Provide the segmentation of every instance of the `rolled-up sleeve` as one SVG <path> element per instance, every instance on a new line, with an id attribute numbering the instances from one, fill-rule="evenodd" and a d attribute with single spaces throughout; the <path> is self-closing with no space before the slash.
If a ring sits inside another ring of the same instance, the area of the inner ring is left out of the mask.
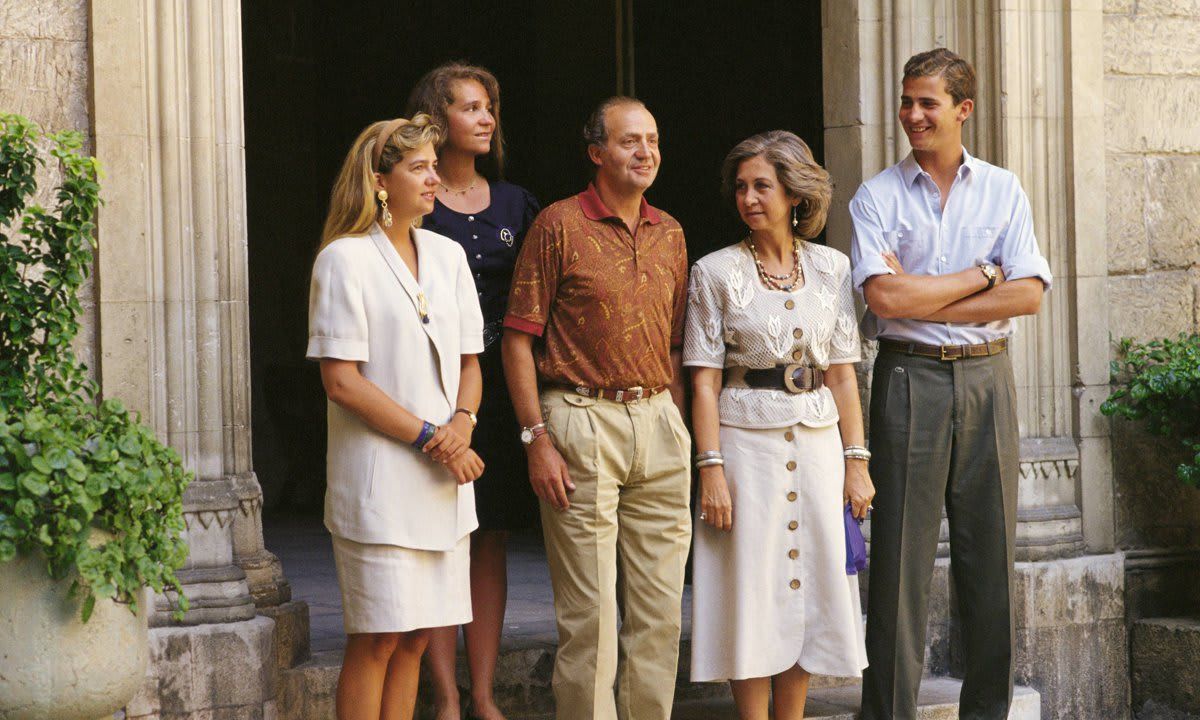
<path id="1" fill-rule="evenodd" d="M 1003 235 L 997 242 L 995 254 L 990 260 L 1002 267 L 1006 280 L 1014 280 L 1033 277 L 1040 277 L 1047 291 L 1052 285 L 1052 276 L 1048 262 L 1040 252 L 1034 230 L 1031 210 L 1027 196 L 1014 177 L 1016 186 L 1012 214 Z"/>
<path id="2" fill-rule="evenodd" d="M 848 206 L 852 221 L 851 258 L 853 268 L 851 278 L 854 290 L 861 293 L 866 280 L 877 275 L 895 273 L 886 263 L 883 256 L 884 252 L 896 252 L 898 248 L 889 246 L 884 234 L 883 227 L 868 190 L 864 185 L 856 193 Z"/>
<path id="3" fill-rule="evenodd" d="M 459 316 L 460 354 L 478 354 L 484 351 L 483 328 L 484 323 L 476 286 L 470 270 L 466 254 L 461 247 L 456 245 L 458 266 L 457 297 Z"/>
<path id="4" fill-rule="evenodd" d="M 369 360 L 369 339 L 367 317 L 363 299 L 361 279 L 355 270 L 352 260 L 334 246 L 329 246 L 319 254 L 314 264 L 310 288 L 309 313 L 309 331 L 306 357 L 311 360 L 326 358 L 364 362 Z"/>
<path id="5" fill-rule="evenodd" d="M 725 350 L 722 306 L 718 299 L 711 278 L 699 263 L 692 271 L 689 286 L 683 348 L 683 365 L 716 368 L 724 368 Z"/>

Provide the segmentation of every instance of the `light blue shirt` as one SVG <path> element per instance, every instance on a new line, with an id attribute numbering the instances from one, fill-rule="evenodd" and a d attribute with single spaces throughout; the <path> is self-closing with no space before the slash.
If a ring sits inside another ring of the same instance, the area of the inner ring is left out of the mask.
<path id="1" fill-rule="evenodd" d="M 1038 276 L 1048 290 L 1052 281 L 1049 265 L 1040 252 L 1034 232 L 1029 201 L 1014 173 L 970 156 L 964 148 L 963 161 L 956 174 L 944 212 L 941 208 L 940 191 L 931 176 L 920 167 L 911 153 L 905 159 L 862 184 L 849 205 L 853 226 L 851 250 L 853 287 L 861 294 L 865 281 L 876 275 L 894 274 L 881 255 L 888 250 L 896 254 L 906 272 L 927 275 L 951 274 L 986 262 L 1001 266 L 1007 281 Z M 1011 319 L 982 323 L 948 323 L 878 317 L 868 308 L 862 320 L 862 332 L 868 339 L 884 338 L 936 345 L 978 344 L 1011 335 L 1015 329 Z"/>

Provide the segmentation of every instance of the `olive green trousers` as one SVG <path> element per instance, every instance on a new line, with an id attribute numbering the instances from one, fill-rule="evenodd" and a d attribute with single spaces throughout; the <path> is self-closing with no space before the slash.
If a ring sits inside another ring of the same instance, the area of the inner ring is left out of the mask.
<path id="1" fill-rule="evenodd" d="M 1003 720 L 1011 704 L 1014 633 L 1012 591 L 1019 448 L 1015 386 L 1008 354 L 946 362 L 884 350 L 875 361 L 870 414 L 870 471 L 877 490 L 872 517 L 866 638 L 869 666 L 863 680 L 862 720 L 916 719 L 917 695 L 923 669 L 929 592 L 944 504 L 948 518 L 952 576 L 964 651 L 964 679 L 960 697 L 960 718 Z"/>

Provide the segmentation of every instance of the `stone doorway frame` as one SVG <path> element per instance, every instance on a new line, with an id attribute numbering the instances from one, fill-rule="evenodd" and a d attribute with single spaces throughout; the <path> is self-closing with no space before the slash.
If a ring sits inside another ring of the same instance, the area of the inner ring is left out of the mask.
<path id="1" fill-rule="evenodd" d="M 262 615 L 288 601 L 291 592 L 277 560 L 262 545 L 261 492 L 251 463 L 246 202 L 242 93 L 240 0 L 107 0 L 90 4 L 95 151 L 106 169 L 97 271 L 98 374 L 103 392 L 121 395 L 181 453 L 198 478 L 184 498 L 191 558 L 183 576 L 194 608 L 181 628 L 159 613 L 160 637 L 199 637 L 198 623 L 212 624 L 259 638 L 272 630 Z M 900 158 L 907 149 L 894 119 L 899 69 L 912 51 L 940 45 L 956 48 L 975 62 L 982 88 L 967 144 L 977 155 L 1017 172 L 1031 198 L 1039 238 L 1056 276 L 1056 288 L 1038 318 L 1022 321 L 1014 355 L 1020 393 L 1022 453 L 1018 559 L 1059 567 L 1085 552 L 1114 559 L 1113 494 L 1109 426 L 1097 411 L 1108 390 L 1108 329 L 1106 275 L 1102 0 L 821 0 L 826 162 L 837 183 L 828 231 L 830 245 L 847 252 L 850 234 L 846 204 L 859 183 Z M 250 705 L 271 702 L 272 690 L 266 687 L 243 698 Z M 1050 679 L 1032 669 L 1027 680 L 1045 692 Z M 1089 618 L 1056 618 L 1058 630 Z"/>

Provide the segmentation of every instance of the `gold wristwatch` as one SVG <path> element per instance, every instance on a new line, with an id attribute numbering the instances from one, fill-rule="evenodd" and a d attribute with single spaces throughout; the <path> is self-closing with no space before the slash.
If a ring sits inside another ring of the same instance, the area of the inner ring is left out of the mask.
<path id="1" fill-rule="evenodd" d="M 458 408 L 455 410 L 455 414 L 461 413 L 466 414 L 471 424 L 473 430 L 477 425 L 478 421 L 476 413 L 473 412 L 466 408 Z"/>
<path id="2" fill-rule="evenodd" d="M 995 265 L 988 263 L 982 263 L 977 266 L 988 281 L 985 291 L 993 288 L 998 280 L 998 272 Z"/>

